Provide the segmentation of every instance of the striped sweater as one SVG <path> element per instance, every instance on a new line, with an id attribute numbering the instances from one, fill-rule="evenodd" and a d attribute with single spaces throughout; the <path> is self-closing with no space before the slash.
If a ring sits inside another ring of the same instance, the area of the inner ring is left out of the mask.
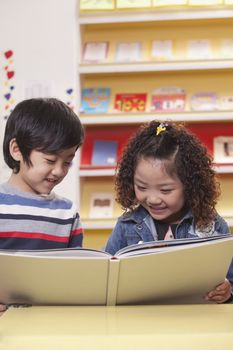
<path id="1" fill-rule="evenodd" d="M 0 185 L 0 249 L 27 249 L 31 250 L 38 249 L 49 249 L 64 248 L 82 246 L 83 234 L 80 221 L 74 204 L 67 199 L 57 196 L 53 191 L 50 195 L 43 196 L 26 193 L 20 191 L 6 183 Z"/>

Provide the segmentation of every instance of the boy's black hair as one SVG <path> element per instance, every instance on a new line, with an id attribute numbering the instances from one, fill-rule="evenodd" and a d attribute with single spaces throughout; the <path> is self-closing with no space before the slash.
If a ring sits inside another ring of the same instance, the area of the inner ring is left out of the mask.
<path id="1" fill-rule="evenodd" d="M 137 164 L 140 159 L 156 158 L 155 159 L 165 160 L 164 164 L 167 171 L 171 176 L 177 175 L 184 187 L 184 195 L 186 208 L 192 211 L 197 227 L 201 229 L 207 227 L 216 216 L 216 212 L 215 207 L 220 193 L 219 184 L 216 180 L 216 174 L 212 167 L 212 159 L 206 148 L 197 137 L 182 125 L 178 125 L 171 122 L 167 122 L 163 130 L 157 135 L 157 131 L 160 126 L 160 121 L 154 121 L 142 126 L 129 141 L 124 150 L 117 167 L 115 186 L 117 196 L 117 200 L 125 211 L 131 211 L 138 205 L 134 190 L 134 175 Z"/>
<path id="2" fill-rule="evenodd" d="M 30 158 L 31 151 L 35 150 L 50 154 L 58 153 L 63 150 L 77 146 L 77 148 L 83 143 L 84 135 L 84 131 L 81 123 L 77 115 L 63 102 L 55 98 L 32 98 L 18 103 L 10 115 L 7 121 L 3 144 L 4 159 L 8 166 L 18 174 L 20 165 L 19 162 L 13 159 L 10 153 L 9 147 L 11 139 L 15 139 L 25 162 L 29 165 L 31 165 Z"/>

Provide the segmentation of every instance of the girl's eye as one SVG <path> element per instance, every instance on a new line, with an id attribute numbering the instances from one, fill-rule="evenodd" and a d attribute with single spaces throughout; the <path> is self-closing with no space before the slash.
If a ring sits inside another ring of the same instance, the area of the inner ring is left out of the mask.
<path id="1" fill-rule="evenodd" d="M 147 189 L 145 187 L 136 185 L 137 189 L 140 191 L 145 191 Z"/>
<path id="2" fill-rule="evenodd" d="M 166 194 L 171 192 L 173 190 L 169 189 L 162 189 L 161 192 Z"/>
<path id="3" fill-rule="evenodd" d="M 70 167 L 71 167 L 72 163 L 71 161 L 69 162 L 65 162 L 65 166 Z"/>

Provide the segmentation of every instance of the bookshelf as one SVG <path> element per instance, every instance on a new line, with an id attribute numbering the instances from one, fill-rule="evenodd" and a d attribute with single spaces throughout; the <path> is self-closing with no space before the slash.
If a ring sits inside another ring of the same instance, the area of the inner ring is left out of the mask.
<path id="1" fill-rule="evenodd" d="M 114 140 L 118 142 L 118 156 L 131 134 L 137 129 L 140 124 L 156 119 L 163 121 L 168 119 L 177 122 L 185 122 L 186 126 L 196 133 L 207 146 L 211 153 L 213 152 L 213 138 L 217 136 L 233 136 L 233 107 L 196 110 L 192 109 L 190 101 L 193 95 L 199 92 L 208 92 L 215 93 L 219 96 L 233 97 L 232 81 L 233 77 L 233 55 L 231 50 L 226 51 L 226 43 L 231 44 L 233 40 L 233 7 L 228 5 L 199 7 L 195 6 L 162 7 L 146 9 L 95 11 L 80 11 L 78 22 L 78 39 L 79 51 L 78 76 L 79 106 L 81 102 L 81 92 L 83 88 L 90 88 L 109 87 L 111 91 L 108 112 L 95 114 L 79 114 L 86 131 L 86 139 L 81 151 L 78 178 L 81 190 L 78 196 L 78 202 L 82 203 L 80 211 L 86 234 L 88 245 L 98 247 L 103 245 L 122 210 L 116 205 L 113 217 L 107 220 L 92 220 L 87 214 L 89 205 L 88 194 L 91 188 L 100 188 L 114 191 L 114 183 L 115 167 L 93 167 L 90 162 L 94 140 Z M 184 110 L 173 112 L 151 112 L 150 102 L 152 91 L 163 86 L 174 86 L 184 88 L 186 95 L 186 102 Z M 218 207 L 219 212 L 226 218 L 229 224 L 233 227 L 233 212 L 231 208 L 230 199 L 233 195 L 233 190 L 230 183 L 233 179 L 233 165 L 215 164 L 221 185 L 222 194 Z M 128 113 L 114 112 L 114 101 L 116 93 L 147 93 L 146 108 L 144 112 L 133 111 Z M 116 62 L 116 49 L 119 42 L 141 42 L 141 59 L 134 62 Z M 86 42 L 105 42 L 109 44 L 106 58 L 101 62 L 88 63 L 83 60 L 83 49 Z M 156 59 L 151 56 L 151 49 L 153 40 L 171 40 L 173 48 L 173 57 L 169 59 Z M 208 41 L 207 57 L 189 57 L 194 52 L 189 40 L 195 40 L 194 45 L 202 40 Z M 224 39 L 228 41 L 223 44 Z"/>

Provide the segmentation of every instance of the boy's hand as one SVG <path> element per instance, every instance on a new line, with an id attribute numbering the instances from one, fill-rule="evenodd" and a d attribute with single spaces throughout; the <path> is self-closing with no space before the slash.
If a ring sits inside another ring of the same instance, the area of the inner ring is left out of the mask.
<path id="1" fill-rule="evenodd" d="M 0 304 L 0 317 L 1 315 L 4 311 L 6 311 L 7 308 L 6 305 L 2 304 Z"/>
<path id="2" fill-rule="evenodd" d="M 218 285 L 215 289 L 211 291 L 205 296 L 205 300 L 210 301 L 212 301 L 218 303 L 223 303 L 227 301 L 231 296 L 231 287 L 230 283 L 226 278 L 225 280 L 222 284 Z"/>

